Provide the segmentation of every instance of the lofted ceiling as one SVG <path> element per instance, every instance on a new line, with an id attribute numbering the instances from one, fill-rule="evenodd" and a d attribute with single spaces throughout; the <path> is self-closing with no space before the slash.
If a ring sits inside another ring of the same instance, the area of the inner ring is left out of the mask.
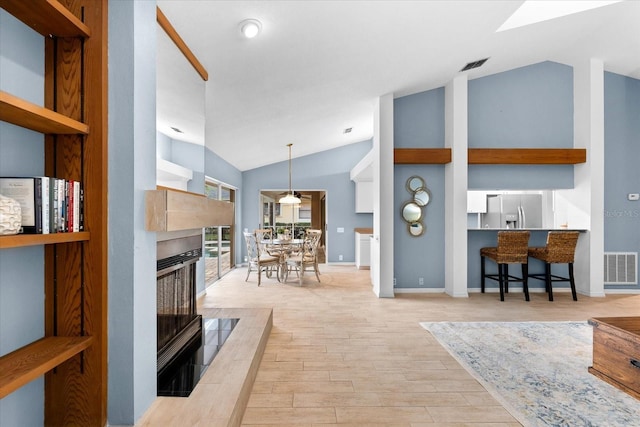
<path id="1" fill-rule="evenodd" d="M 158 0 L 158 5 L 209 73 L 206 92 L 206 146 L 241 171 L 288 160 L 287 143 L 293 143 L 292 156 L 297 157 L 369 139 L 373 136 L 373 112 L 377 97 L 390 93 L 398 97 L 444 86 L 455 77 L 467 62 L 489 57 L 482 67 L 465 72 L 472 79 L 548 60 L 574 66 L 595 57 L 603 61 L 605 70 L 640 79 L 640 1 L 626 1 L 502 32 L 495 32 L 523 2 L 519 1 L 434 1 L 430 0 L 416 1 L 244 1 Z M 255 39 L 245 39 L 240 36 L 239 23 L 250 17 L 262 22 L 262 31 Z"/>

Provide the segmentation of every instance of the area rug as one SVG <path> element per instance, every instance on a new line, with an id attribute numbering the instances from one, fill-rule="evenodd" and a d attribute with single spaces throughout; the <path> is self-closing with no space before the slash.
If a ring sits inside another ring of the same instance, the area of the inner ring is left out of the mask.
<path id="1" fill-rule="evenodd" d="M 430 332 L 440 343 L 466 369 L 524 426 L 597 426 L 619 427 L 640 426 L 640 401 L 588 373 L 587 369 L 592 363 L 592 327 L 585 322 L 422 322 L 421 326 Z"/>

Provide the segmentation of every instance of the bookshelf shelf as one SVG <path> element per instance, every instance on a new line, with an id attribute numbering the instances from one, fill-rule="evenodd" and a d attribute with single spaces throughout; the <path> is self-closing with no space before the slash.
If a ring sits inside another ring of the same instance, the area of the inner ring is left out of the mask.
<path id="1" fill-rule="evenodd" d="M 0 249 L 4 249 L 40 245 L 88 241 L 90 238 L 90 233 L 86 231 L 84 232 L 63 233 L 43 234 L 22 234 L 6 236 L 0 236 Z"/>
<path id="2" fill-rule="evenodd" d="M 20 0 L 0 0 L 0 6 L 15 17 L 23 22 L 42 35 L 45 36 L 53 35 L 59 37 L 90 37 L 91 33 L 90 28 L 65 8 L 61 3 L 56 0 L 32 0 L 28 1 Z"/>
<path id="3" fill-rule="evenodd" d="M 43 133 L 52 134 L 89 134 L 89 129 L 88 125 L 72 119 L 56 112 L 21 99 L 6 92 L 0 90 L 0 120 L 5 121 L 26 128 Z"/>
<path id="4" fill-rule="evenodd" d="M 29 344 L 4 356 L 0 357 L 0 400 L 6 396 L 24 385 L 63 363 L 90 346 L 92 341 L 92 337 L 46 337 Z"/>

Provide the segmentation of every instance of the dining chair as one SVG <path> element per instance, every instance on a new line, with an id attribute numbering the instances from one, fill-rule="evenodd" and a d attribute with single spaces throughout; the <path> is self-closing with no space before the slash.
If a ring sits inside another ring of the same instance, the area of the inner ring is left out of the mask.
<path id="1" fill-rule="evenodd" d="M 287 268 L 285 274 L 285 282 L 287 279 L 290 271 L 297 271 L 300 285 L 302 285 L 304 274 L 304 272 L 312 269 L 315 273 L 318 282 L 320 282 L 319 271 L 317 261 L 317 253 L 320 240 L 322 234 L 322 230 L 309 230 L 305 235 L 300 251 L 297 255 L 292 255 L 286 259 Z"/>
<path id="2" fill-rule="evenodd" d="M 261 283 L 261 276 L 263 270 L 269 278 L 274 271 L 277 272 L 280 265 L 280 257 L 272 255 L 266 252 L 261 251 L 257 238 L 255 233 L 247 232 L 243 232 L 247 248 L 248 263 L 246 281 L 248 280 L 251 271 L 255 268 L 258 275 L 258 287 Z"/>
<path id="3" fill-rule="evenodd" d="M 268 253 L 271 255 L 277 255 L 269 251 L 273 248 L 271 244 L 266 242 L 273 242 L 273 230 L 269 228 L 262 229 L 255 229 L 254 232 L 258 246 L 263 253 Z"/>
<path id="4" fill-rule="evenodd" d="M 530 274 L 529 277 L 545 281 L 545 288 L 548 294 L 549 301 L 553 301 L 553 295 L 552 282 L 569 282 L 571 289 L 573 300 L 577 302 L 577 296 L 573 268 L 576 247 L 579 235 L 579 231 L 549 231 L 547 235 L 546 247 L 532 247 L 528 248 L 528 256 L 545 262 L 545 272 L 541 274 Z M 568 277 L 557 275 L 551 273 L 551 264 L 567 264 L 568 268 Z"/>
<path id="5" fill-rule="evenodd" d="M 530 235 L 530 231 L 499 231 L 497 234 L 497 247 L 485 247 L 480 249 L 481 261 L 481 292 L 485 293 L 485 279 L 490 279 L 498 281 L 500 292 L 500 300 L 504 302 L 504 293 L 508 291 L 509 282 L 522 282 L 525 300 L 529 302 L 528 279 L 528 243 Z M 498 274 L 486 274 L 485 267 L 485 261 L 486 257 L 492 260 L 498 265 Z M 517 277 L 509 274 L 508 268 L 509 264 L 521 264 L 522 277 Z"/>

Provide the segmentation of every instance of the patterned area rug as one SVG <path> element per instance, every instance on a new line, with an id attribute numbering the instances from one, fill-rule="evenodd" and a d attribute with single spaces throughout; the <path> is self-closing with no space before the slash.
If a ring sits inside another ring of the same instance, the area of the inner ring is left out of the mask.
<path id="1" fill-rule="evenodd" d="M 640 401 L 588 373 L 587 369 L 592 363 L 592 327 L 585 322 L 474 322 L 470 323 L 454 322 L 422 322 L 421 326 L 428 330 L 514 417 L 525 426 L 596 426 L 621 427 L 640 426 Z"/>

